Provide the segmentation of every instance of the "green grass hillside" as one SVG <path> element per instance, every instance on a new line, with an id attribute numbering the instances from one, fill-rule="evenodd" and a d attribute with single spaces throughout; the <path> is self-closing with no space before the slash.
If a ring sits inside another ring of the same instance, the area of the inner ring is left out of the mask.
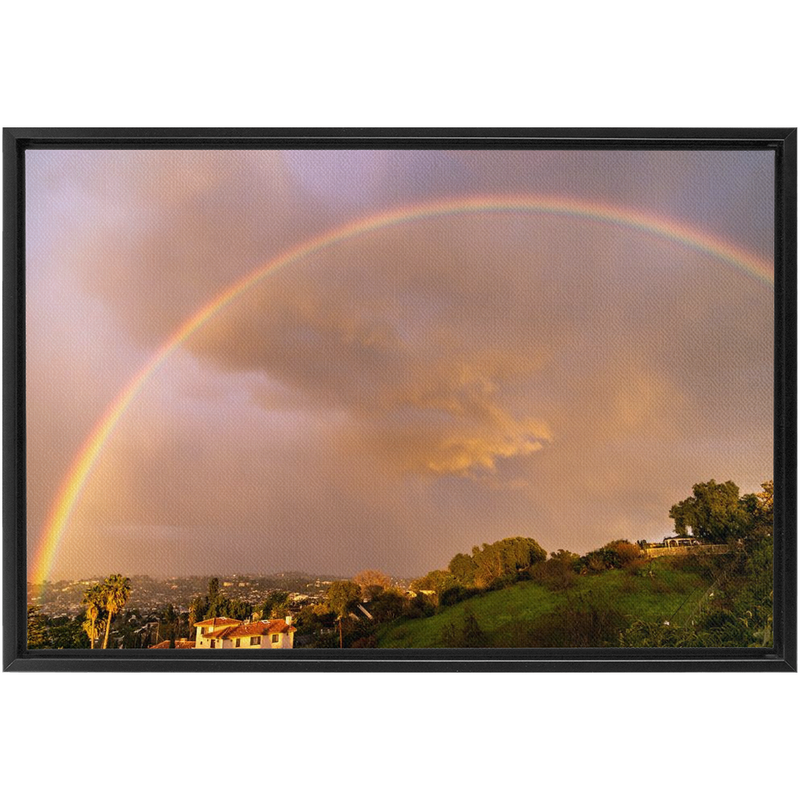
<path id="1" fill-rule="evenodd" d="M 712 575 L 679 557 L 658 559 L 634 570 L 616 569 L 593 575 L 578 576 L 571 588 L 553 590 L 531 580 L 474 597 L 452 606 L 439 608 L 433 616 L 413 620 L 403 619 L 382 626 L 377 633 L 378 646 L 389 648 L 422 648 L 456 646 L 520 647 L 553 646 L 613 646 L 619 644 L 619 633 L 635 622 L 681 625 L 689 622 L 713 581 Z"/>

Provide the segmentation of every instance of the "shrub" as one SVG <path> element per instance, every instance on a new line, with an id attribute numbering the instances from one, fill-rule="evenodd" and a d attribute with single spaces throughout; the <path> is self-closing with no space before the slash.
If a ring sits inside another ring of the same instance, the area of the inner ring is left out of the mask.
<path id="1" fill-rule="evenodd" d="M 449 588 L 443 592 L 440 598 L 440 602 L 442 606 L 451 606 L 478 595 L 482 593 L 479 589 L 456 586 Z"/>
<path id="2" fill-rule="evenodd" d="M 615 552 L 618 557 L 621 567 L 625 567 L 643 559 L 643 553 L 640 547 L 625 540 L 622 540 L 613 542 L 607 546 Z"/>
<path id="3" fill-rule="evenodd" d="M 543 617 L 533 630 L 530 637 L 531 646 L 540 647 L 590 647 L 613 646 L 618 644 L 620 634 L 626 626 L 624 617 L 618 612 L 609 608 L 586 607 L 551 613 Z"/>
<path id="4" fill-rule="evenodd" d="M 475 616 L 472 611 L 466 611 L 461 626 L 457 626 L 454 622 L 447 623 L 442 634 L 442 646 L 463 648 L 468 647 L 488 647 L 488 640 L 486 635 L 481 629 Z"/>
<path id="5" fill-rule="evenodd" d="M 573 565 L 569 560 L 556 558 L 552 558 L 545 562 L 534 566 L 530 571 L 532 580 L 553 591 L 562 591 L 571 588 L 576 580 L 576 573 Z"/>

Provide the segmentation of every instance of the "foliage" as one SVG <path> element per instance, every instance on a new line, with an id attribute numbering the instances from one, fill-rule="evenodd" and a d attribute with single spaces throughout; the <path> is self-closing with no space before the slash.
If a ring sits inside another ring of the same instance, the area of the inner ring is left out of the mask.
<path id="1" fill-rule="evenodd" d="M 204 596 L 196 596 L 189 605 L 188 626 L 191 635 L 196 624 L 202 620 L 217 617 L 228 617 L 233 619 L 244 620 L 252 617 L 254 612 L 253 604 L 237 598 L 230 598 L 219 590 L 219 578 L 212 578 L 209 582 L 208 594 Z M 280 595 L 282 600 L 288 600 L 288 594 L 284 592 L 272 594 L 265 605 L 271 610 L 274 595 Z M 265 614 L 261 613 L 263 617 L 269 618 L 269 613 Z"/>
<path id="2" fill-rule="evenodd" d="M 703 543 L 723 543 L 743 537 L 749 533 L 755 521 L 754 514 L 757 507 L 757 497 L 750 495 L 740 498 L 738 486 L 730 480 L 720 485 L 711 479 L 710 481 L 693 485 L 693 495 L 670 508 L 669 516 L 675 521 L 674 530 L 677 535 L 686 535 L 691 529 L 691 535 Z"/>
<path id="3" fill-rule="evenodd" d="M 351 581 L 333 581 L 328 589 L 327 596 L 327 603 L 330 608 L 336 615 L 339 618 L 346 616 L 357 604 L 361 599 L 361 588 L 358 584 Z"/>
<path id="4" fill-rule="evenodd" d="M 773 545 L 770 537 L 755 542 L 749 550 L 742 551 L 719 573 L 705 597 L 705 601 L 685 624 L 676 625 L 674 619 L 666 619 L 660 622 L 638 620 L 620 635 L 620 644 L 624 646 L 647 647 L 767 647 L 773 646 Z"/>
<path id="5" fill-rule="evenodd" d="M 458 627 L 454 622 L 450 622 L 444 629 L 442 636 L 442 646 L 456 648 L 479 647 L 489 647 L 487 637 L 480 627 L 477 619 L 472 610 L 466 610 L 462 622 Z"/>
<path id="6" fill-rule="evenodd" d="M 460 631 L 465 611 L 471 610 L 491 647 L 528 647 L 558 640 L 557 628 L 575 624 L 576 632 L 572 639 L 607 641 L 612 645 L 618 644 L 617 633 L 636 619 L 661 622 L 688 597 L 702 593 L 708 585 L 707 581 L 695 572 L 678 569 L 671 559 L 658 559 L 648 565 L 652 570 L 631 574 L 624 570 L 606 570 L 596 574 L 577 575 L 574 586 L 565 590 L 551 590 L 534 580 L 518 582 L 504 589 L 486 592 L 469 590 L 472 596 L 454 605 L 440 604 L 436 614 L 422 619 L 400 619 L 380 626 L 377 633 L 380 647 L 443 647 L 444 630 L 451 624 Z M 633 584 L 633 591 L 624 590 L 628 582 Z"/>
<path id="7" fill-rule="evenodd" d="M 98 621 L 101 613 L 105 607 L 105 598 L 103 585 L 99 583 L 91 586 L 84 592 L 83 603 L 86 607 L 86 623 L 83 629 L 89 639 L 91 649 L 94 648 L 97 638 L 97 633 Z"/>
<path id="8" fill-rule="evenodd" d="M 433 592 L 435 600 L 438 603 L 441 599 L 442 594 L 446 591 L 457 586 L 456 578 L 452 572 L 448 570 L 435 570 L 428 573 L 424 577 L 414 580 L 410 585 L 411 590 L 415 592 Z"/>
<path id="9" fill-rule="evenodd" d="M 458 554 L 450 561 L 449 570 L 458 584 L 463 587 L 494 588 L 509 584 L 527 576 L 529 570 L 534 564 L 544 561 L 547 556 L 546 552 L 534 539 L 522 537 L 512 537 L 478 547 L 473 547 L 471 555 Z"/>
<path id="10" fill-rule="evenodd" d="M 65 615 L 48 619 L 48 633 L 52 649 L 81 649 L 90 647 L 89 639 L 83 627 L 85 620 L 82 615 L 71 617 Z"/>
<path id="11" fill-rule="evenodd" d="M 370 612 L 377 621 L 382 622 L 390 621 L 398 618 L 403 615 L 406 609 L 406 599 L 400 592 L 394 589 L 390 589 L 380 592 L 371 602 L 369 608 Z"/>
<path id="12" fill-rule="evenodd" d="M 324 628 L 328 628 L 334 625 L 335 621 L 335 615 L 326 604 L 309 604 L 302 607 L 297 614 L 296 625 L 299 634 L 313 633 L 317 634 Z"/>
<path id="13" fill-rule="evenodd" d="M 119 574 L 112 574 L 102 585 L 102 597 L 104 609 L 106 612 L 106 625 L 103 643 L 103 649 L 107 648 L 111 624 L 114 615 L 118 614 L 126 604 L 131 592 L 130 579 Z"/>
<path id="14" fill-rule="evenodd" d="M 533 580 L 553 591 L 561 591 L 571 588 L 577 579 L 576 572 L 580 562 L 580 557 L 568 551 L 561 550 L 556 553 L 551 553 L 551 558 L 546 561 L 534 565 L 530 573 Z"/>
<path id="15" fill-rule="evenodd" d="M 288 612 L 289 602 L 289 593 L 284 591 L 271 591 L 264 603 L 259 606 L 257 612 L 260 616 L 260 618 L 265 620 L 282 618 L 286 616 Z M 247 617 L 233 617 L 243 619 Z"/>
<path id="16" fill-rule="evenodd" d="M 599 572 L 609 569 L 620 569 L 634 564 L 642 559 L 642 552 L 640 547 L 625 540 L 615 540 L 596 550 L 589 552 L 578 560 L 578 569 L 582 572 Z"/>
<path id="17" fill-rule="evenodd" d="M 451 559 L 448 568 L 456 583 L 460 586 L 471 586 L 475 584 L 476 566 L 474 559 L 470 556 L 465 554 L 459 553 Z"/>
<path id="18" fill-rule="evenodd" d="M 383 591 L 389 589 L 392 585 L 392 579 L 380 571 L 367 569 L 360 572 L 353 578 L 353 582 L 358 584 L 361 588 L 363 596 L 367 599 L 371 600 Z"/>
<path id="19" fill-rule="evenodd" d="M 774 488 L 773 481 L 768 481 L 762 484 L 762 492 L 746 496 L 746 498 L 753 498 L 752 512 L 752 523 L 747 538 L 751 540 L 761 538 L 772 535 L 774 526 Z"/>
<path id="20" fill-rule="evenodd" d="M 45 615 L 41 613 L 41 607 L 36 605 L 29 605 L 27 608 L 27 649 L 40 649 L 51 647 L 47 626 L 47 619 Z"/>
<path id="21" fill-rule="evenodd" d="M 440 604 L 443 606 L 452 606 L 465 601 L 471 598 L 482 594 L 481 590 L 474 588 L 469 588 L 458 585 L 445 589 L 440 598 Z"/>
<path id="22" fill-rule="evenodd" d="M 580 596 L 575 602 L 558 612 L 545 615 L 530 630 L 527 645 L 535 647 L 599 647 L 616 645 L 620 633 L 627 625 L 625 618 L 619 610 L 609 605 L 607 601 L 595 599 L 590 596 Z"/>

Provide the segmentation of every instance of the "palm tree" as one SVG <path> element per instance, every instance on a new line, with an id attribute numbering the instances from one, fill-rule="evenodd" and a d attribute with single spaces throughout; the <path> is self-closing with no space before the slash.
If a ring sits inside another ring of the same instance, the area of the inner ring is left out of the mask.
<path id="1" fill-rule="evenodd" d="M 95 642 L 97 637 L 96 629 L 97 621 L 101 611 L 104 607 L 105 602 L 104 593 L 104 588 L 102 584 L 95 584 L 87 589 L 84 594 L 83 603 L 86 607 L 86 613 L 87 619 L 83 626 L 90 640 L 90 648 L 94 649 Z"/>
<path id="2" fill-rule="evenodd" d="M 103 644 L 103 649 L 107 649 L 107 645 L 110 631 L 110 627 L 113 615 L 118 614 L 125 605 L 130 595 L 131 588 L 130 583 L 130 579 L 119 574 L 115 574 L 107 578 L 101 588 L 103 593 L 104 607 L 107 613 L 106 627 Z"/>

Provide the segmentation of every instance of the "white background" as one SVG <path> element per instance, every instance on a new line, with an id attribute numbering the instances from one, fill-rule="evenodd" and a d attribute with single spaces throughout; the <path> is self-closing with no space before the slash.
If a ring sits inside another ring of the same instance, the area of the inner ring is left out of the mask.
<path id="1" fill-rule="evenodd" d="M 2 28 L 0 113 L 2 126 L 798 126 L 796 27 L 786 15 L 789 3 L 749 6 L 723 2 L 571 2 L 543 8 L 533 3 L 318 3 L 17 3 L 0 14 Z M 468 797 L 504 796 L 694 798 L 780 796 L 796 792 L 799 695 L 797 674 L 513 675 L 305 675 L 58 675 L 5 673 L 0 678 L 2 782 L 31 797 L 108 796 L 115 797 L 265 793 L 283 796 Z"/>

